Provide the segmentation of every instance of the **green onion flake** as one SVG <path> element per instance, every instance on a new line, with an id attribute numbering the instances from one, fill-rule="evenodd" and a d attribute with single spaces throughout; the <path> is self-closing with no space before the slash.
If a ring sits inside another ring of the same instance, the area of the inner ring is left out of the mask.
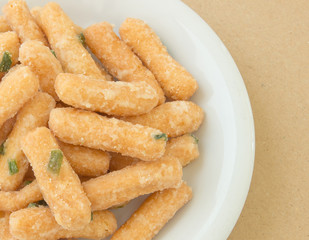
<path id="1" fill-rule="evenodd" d="M 28 208 L 39 207 L 39 204 L 35 203 L 30 203 L 28 206 Z"/>
<path id="2" fill-rule="evenodd" d="M 32 183 L 32 181 L 28 180 L 24 181 L 24 184 L 22 185 L 26 186 Z"/>
<path id="3" fill-rule="evenodd" d="M 4 147 L 5 143 L 4 141 L 0 146 L 0 155 L 4 155 L 5 153 L 5 145 Z"/>
<path id="4" fill-rule="evenodd" d="M 83 33 L 81 33 L 77 35 L 78 38 L 80 42 L 81 42 L 84 47 L 86 47 L 86 42 L 85 37 Z"/>
<path id="5" fill-rule="evenodd" d="M 191 136 L 194 140 L 196 145 L 197 143 L 198 145 L 199 139 L 193 134 L 191 134 Z"/>
<path id="6" fill-rule="evenodd" d="M 13 175 L 19 172 L 19 170 L 15 159 L 10 159 L 9 161 L 8 159 L 8 163 L 9 173 L 11 175 Z"/>
<path id="7" fill-rule="evenodd" d="M 53 55 L 57 58 L 55 51 L 51 49 L 50 51 L 51 51 Z"/>
<path id="8" fill-rule="evenodd" d="M 54 174 L 59 175 L 59 174 L 63 159 L 63 154 L 61 150 L 59 149 L 54 149 L 56 150 L 52 150 L 50 154 L 49 162 L 47 167 L 48 171 Z"/>
<path id="9" fill-rule="evenodd" d="M 91 221 L 93 221 L 93 212 L 91 212 Z"/>
<path id="10" fill-rule="evenodd" d="M 154 139 L 159 140 L 159 139 L 163 139 L 164 141 L 168 141 L 168 138 L 166 134 L 165 133 L 161 133 L 161 134 L 154 135 Z"/>
<path id="11" fill-rule="evenodd" d="M 3 55 L 2 60 L 0 64 L 0 72 L 7 72 L 11 67 L 12 63 L 12 59 L 11 54 L 7 51 L 5 51 Z"/>

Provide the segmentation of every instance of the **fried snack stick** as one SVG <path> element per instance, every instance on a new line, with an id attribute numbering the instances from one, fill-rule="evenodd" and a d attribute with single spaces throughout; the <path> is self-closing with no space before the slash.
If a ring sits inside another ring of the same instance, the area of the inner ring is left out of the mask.
<path id="1" fill-rule="evenodd" d="M 139 124 L 147 126 L 161 130 L 165 133 L 170 137 L 175 137 L 180 136 L 184 134 L 196 131 L 202 123 L 204 116 L 203 110 L 199 106 L 192 102 L 188 101 L 175 101 L 173 102 L 168 102 L 157 107 L 145 114 L 137 116 L 129 117 L 122 118 L 122 120 L 130 122 L 134 124 Z"/>
<path id="2" fill-rule="evenodd" d="M 4 123 L 0 129 L 0 146 L 1 144 L 2 145 L 9 135 L 12 130 L 14 125 L 16 121 L 16 116 L 13 117 L 9 119 Z M 1 151 L 1 146 L 0 147 L 0 153 Z"/>
<path id="3" fill-rule="evenodd" d="M 160 84 L 167 97 L 177 100 L 187 100 L 192 96 L 198 87 L 197 82 L 189 72 L 168 54 L 167 50 L 153 30 L 143 21 L 139 19 L 127 18 L 122 24 L 119 30 L 121 38 L 129 45 L 142 61 L 145 65 L 154 75 Z"/>
<path id="4" fill-rule="evenodd" d="M 79 176 L 90 177 L 95 177 L 100 176 L 106 173 L 109 169 L 110 155 L 106 152 L 99 150 L 87 148 L 85 147 L 68 144 L 58 141 L 60 147 L 73 169 Z"/>
<path id="5" fill-rule="evenodd" d="M 0 33 L 0 80 L 8 70 L 16 64 L 18 60 L 19 47 L 20 47 L 19 39 L 16 33 L 14 32 L 3 32 L 5 33 Z"/>
<path id="6" fill-rule="evenodd" d="M 11 235 L 9 227 L 9 222 L 10 214 L 12 213 L 6 212 L 0 212 L 0 239 L 3 240 L 17 240 L 16 238 Z"/>
<path id="7" fill-rule="evenodd" d="M 141 240 L 151 240 L 164 226 L 175 214 L 178 210 L 184 206 L 187 202 L 191 200 L 192 196 L 192 189 L 183 182 L 180 187 L 168 189 L 151 194 L 132 216 L 128 219 L 126 223 L 119 228 L 112 237 L 111 240 L 124 240 L 128 239 Z"/>
<path id="8" fill-rule="evenodd" d="M 138 158 L 145 161 L 152 161 L 156 160 L 162 156 L 165 150 L 166 141 L 167 139 L 165 134 L 158 130 L 140 125 L 136 125 L 113 118 L 108 118 L 95 113 L 86 111 L 69 108 L 57 108 L 50 113 L 49 127 L 59 139 L 64 142 L 76 145 L 80 145 L 105 151 L 115 152 L 119 152 L 125 155 Z"/>
<path id="9" fill-rule="evenodd" d="M 102 239 L 110 235 L 115 231 L 117 227 L 117 223 L 114 215 L 109 211 L 101 211 L 93 213 L 93 220 L 86 226 L 82 229 L 78 230 L 67 230 L 58 225 L 53 216 L 49 208 L 43 207 L 39 207 L 35 208 L 29 208 L 20 210 L 11 214 L 9 223 L 12 235 L 19 239 L 28 240 L 53 240 L 63 238 L 77 238 L 98 239 Z"/>
<path id="10" fill-rule="evenodd" d="M 91 205 L 85 193 L 78 177 L 63 154 L 50 130 L 45 127 L 40 127 L 28 134 L 22 141 L 22 148 L 31 165 L 40 188 L 45 200 L 50 207 L 53 214 L 58 224 L 64 228 L 70 230 L 78 230 L 84 228 L 91 220 Z"/>
<path id="11" fill-rule="evenodd" d="M 47 37 L 52 48 L 55 52 L 57 57 L 61 63 L 65 72 L 73 73 L 78 74 L 82 74 L 96 78 L 105 79 L 101 72 L 96 65 L 90 54 L 88 52 L 84 47 L 79 38 L 75 31 L 75 26 L 72 22 L 57 3 L 51 2 L 44 6 L 40 12 L 40 17 L 43 29 Z"/>
<path id="12" fill-rule="evenodd" d="M 136 164 L 117 171 L 112 172 L 102 176 L 95 178 L 83 183 L 84 190 L 92 204 L 92 211 L 100 210 L 104 210 L 116 205 L 118 205 L 142 195 L 169 188 L 175 187 L 180 184 L 182 176 L 182 167 L 177 159 L 169 158 L 152 162 L 140 162 Z"/>
<path id="13" fill-rule="evenodd" d="M 59 101 L 59 97 L 57 95 L 55 91 L 54 86 L 55 81 L 58 74 L 63 72 L 61 64 L 48 47 L 44 46 L 40 41 L 36 41 L 28 41 L 22 44 L 19 51 L 19 59 L 22 64 L 30 67 L 31 70 L 38 76 L 40 83 L 40 87 L 43 92 L 46 92 L 52 96 L 53 96 L 56 101 Z"/>
<path id="14" fill-rule="evenodd" d="M 103 22 L 92 25 L 86 29 L 85 29 L 84 33 L 87 45 L 91 50 L 99 59 L 111 74 L 118 79 L 122 81 L 129 82 L 145 82 L 155 89 L 157 94 L 159 98 L 159 105 L 165 102 L 165 97 L 163 92 L 160 86 L 152 73 L 144 66 L 140 60 L 123 41 L 121 41 L 117 35 L 113 32 L 113 26 L 107 22 Z"/>
<path id="15" fill-rule="evenodd" d="M 0 32 L 4 32 L 11 31 L 11 29 L 6 20 L 4 16 L 0 16 Z"/>
<path id="16" fill-rule="evenodd" d="M 28 206 L 28 204 L 42 200 L 42 195 L 39 187 L 36 181 L 33 181 L 33 182 L 18 191 L 10 191 L 8 192 L 0 191 L 0 211 L 8 211 L 12 212 L 24 208 Z"/>
<path id="17" fill-rule="evenodd" d="M 47 41 L 42 31 L 38 25 L 36 23 L 31 14 L 25 1 L 23 0 L 10 0 L 2 9 L 3 12 L 7 21 L 10 26 L 18 35 L 21 40 L 21 42 L 24 42 L 28 40 L 36 40 L 40 41 L 46 45 L 48 45 Z"/>
<path id="18" fill-rule="evenodd" d="M 195 136 L 188 134 L 175 138 L 170 139 L 167 143 L 165 152 L 162 158 L 166 157 L 170 157 L 175 158 L 180 161 L 181 165 L 184 167 L 199 156 L 198 144 L 198 140 Z M 110 171 L 116 171 L 136 163 L 140 161 L 140 160 L 119 154 L 115 153 L 111 153 Z"/>
<path id="19" fill-rule="evenodd" d="M 119 82 L 103 81 L 85 76 L 67 73 L 58 74 L 55 85 L 56 92 L 60 99 L 65 103 L 73 106 L 77 108 L 80 108 L 118 116 L 134 116 L 148 112 L 156 106 L 158 102 L 158 97 L 155 91 L 151 86 L 144 82 L 137 82 L 133 83 Z"/>
<path id="20" fill-rule="evenodd" d="M 53 98 L 48 94 L 39 92 L 35 97 L 27 102 L 19 112 L 17 115 L 17 119 L 13 129 L 3 146 L 3 153 L 0 157 L 0 189 L 6 191 L 11 191 L 15 190 L 19 187 L 22 182 L 24 177 L 28 170 L 29 164 L 21 149 L 21 141 L 27 133 L 38 127 L 47 125 L 48 120 L 51 109 L 55 107 L 55 102 Z"/>

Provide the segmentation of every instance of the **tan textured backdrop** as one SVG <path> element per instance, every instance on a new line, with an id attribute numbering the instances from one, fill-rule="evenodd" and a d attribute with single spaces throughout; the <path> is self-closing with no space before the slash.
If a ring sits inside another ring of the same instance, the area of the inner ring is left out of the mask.
<path id="1" fill-rule="evenodd" d="M 255 167 L 250 191 L 244 208 L 238 222 L 229 238 L 231 240 L 309 240 L 309 91 L 309 0 L 301 0 L 182 0 L 192 8 L 210 25 L 223 41 L 233 57 L 244 79 L 252 105 L 255 120 L 256 136 L 256 150 Z"/>

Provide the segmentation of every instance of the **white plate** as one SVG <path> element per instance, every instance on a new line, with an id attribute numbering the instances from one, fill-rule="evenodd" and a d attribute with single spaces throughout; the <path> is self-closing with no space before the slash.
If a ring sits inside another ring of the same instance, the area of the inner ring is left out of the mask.
<path id="1" fill-rule="evenodd" d="M 188 7 L 179 0 L 83 0 L 76 1 L 72 0 L 58 1 L 69 16 L 78 24 L 84 27 L 96 22 L 107 21 L 114 23 L 116 32 L 126 17 L 134 17 L 143 19 L 156 31 L 172 55 L 192 73 L 199 83 L 199 89 L 192 99 L 202 107 L 206 114 L 206 119 L 196 135 L 200 138 L 200 158 L 184 169 L 184 178 L 193 189 L 194 196 L 191 202 L 178 212 L 174 218 L 163 228 L 155 239 L 166 240 L 176 239 L 183 240 L 226 239 L 235 225 L 244 204 L 250 184 L 254 161 L 254 124 L 249 99 L 241 76 L 231 56 L 221 41 L 206 23 Z M 114 211 L 119 219 L 118 224 L 122 224 L 137 207 L 140 201 L 135 201 L 124 208 Z M 30 6 L 42 5 L 48 1 L 32 0 L 28 2 Z M 7 1 L 1 0 L 1 6 Z"/>

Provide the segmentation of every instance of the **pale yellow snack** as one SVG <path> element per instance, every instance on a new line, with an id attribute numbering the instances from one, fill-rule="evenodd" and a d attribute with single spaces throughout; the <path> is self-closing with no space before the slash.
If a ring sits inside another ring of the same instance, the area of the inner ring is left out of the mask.
<path id="1" fill-rule="evenodd" d="M 0 32 L 5 32 L 10 31 L 12 30 L 8 24 L 4 16 L 0 16 Z"/>
<path id="2" fill-rule="evenodd" d="M 135 157 L 145 161 L 153 161 L 158 159 L 164 154 L 166 142 L 167 139 L 165 134 L 158 130 L 140 125 L 136 125 L 113 118 L 108 118 L 95 113 L 71 108 L 56 108 L 50 113 L 49 127 L 60 140 L 64 142 L 76 145 L 80 145 L 105 151 L 118 152 L 124 155 Z"/>
<path id="3" fill-rule="evenodd" d="M 145 114 L 139 116 L 129 117 L 122 118 L 122 120 L 131 122 L 135 124 L 139 124 L 150 127 L 158 129 L 165 133 L 170 137 L 175 137 L 180 136 L 184 134 L 193 132 L 197 130 L 201 124 L 204 118 L 204 114 L 202 109 L 194 103 L 189 101 L 176 101 L 172 102 L 168 102 L 157 107 Z"/>
<path id="4" fill-rule="evenodd" d="M 110 240 L 125 240 L 129 239 L 140 240 L 151 240 L 164 226 L 175 214 L 178 210 L 184 206 L 187 202 L 191 200 L 192 196 L 192 189 L 183 182 L 180 187 L 168 189 L 151 194 L 145 201 L 134 213 L 114 234 Z"/>
<path id="5" fill-rule="evenodd" d="M 91 205 L 85 193 L 78 177 L 63 154 L 50 130 L 44 127 L 40 127 L 28 134 L 22 141 L 22 148 L 31 165 L 40 188 L 45 200 L 49 206 L 58 224 L 64 228 L 70 230 L 78 230 L 84 228 L 91 220 Z"/>
<path id="6" fill-rule="evenodd" d="M 10 214 L 12 213 L 6 212 L 0 212 L 0 239 L 3 240 L 17 240 L 17 238 L 13 237 L 10 232 L 9 226 L 9 222 Z"/>
<path id="7" fill-rule="evenodd" d="M 79 39 L 79 37 L 76 33 L 74 24 L 63 11 L 60 6 L 56 3 L 50 2 L 43 7 L 40 12 L 40 17 L 43 29 L 47 37 L 52 48 L 55 52 L 58 59 L 60 61 L 65 72 L 73 73 L 78 74 L 83 74 L 92 77 L 101 79 L 105 79 L 101 72 L 96 65 L 95 61 L 94 61 L 89 53 L 85 48 Z"/>
<path id="8" fill-rule="evenodd" d="M 100 23 L 96 23 L 85 29 L 84 33 L 87 45 L 103 64 L 108 71 L 115 77 L 121 81 L 130 82 L 145 82 L 155 89 L 159 99 L 159 105 L 165 102 L 165 97 L 162 89 L 155 78 L 153 74 L 144 66 L 140 60 L 131 50 L 113 31 L 113 27 L 110 23 L 106 22 L 102 22 Z"/>
<path id="9" fill-rule="evenodd" d="M 190 134 L 187 134 L 182 136 L 175 138 L 170 139 L 167 143 L 165 152 L 163 158 L 167 157 L 176 158 L 181 164 L 184 167 L 195 159 L 199 157 L 198 140 L 196 137 Z M 119 154 L 115 153 L 111 153 L 110 171 L 116 171 L 136 163 L 140 161 L 140 160 Z"/>
<path id="10" fill-rule="evenodd" d="M 6 53 L 8 55 L 11 61 L 11 64 L 3 69 L 0 68 L 0 80 L 8 70 L 16 64 L 18 60 L 19 49 L 20 45 L 18 36 L 15 32 L 9 31 L 10 32 L 5 32 L 1 33 L 0 31 L 0 62 L 5 62 L 5 55 Z"/>
<path id="11" fill-rule="evenodd" d="M 86 76 L 67 73 L 58 74 L 55 84 L 56 93 L 63 102 L 78 108 L 95 111 L 108 114 L 108 115 L 125 116 L 133 116 L 149 112 L 152 109 L 158 104 L 158 97 L 155 91 L 151 86 L 144 82 L 135 82 L 135 83 L 104 81 L 98 79 L 94 79 Z"/>
<path id="12" fill-rule="evenodd" d="M 33 18 L 26 3 L 26 1 L 22 0 L 10 0 L 2 9 L 6 19 L 11 28 L 17 33 L 22 43 L 28 40 L 36 40 L 40 41 L 46 45 L 48 45 L 47 41 L 45 38 L 44 34 Z"/>
<path id="13" fill-rule="evenodd" d="M 19 51 L 19 61 L 24 65 L 29 66 L 32 71 L 38 76 L 40 83 L 40 87 L 43 92 L 46 92 L 52 96 L 53 96 L 56 101 L 59 101 L 59 97 L 57 95 L 55 91 L 54 85 L 56 78 L 58 74 L 63 72 L 61 64 L 58 60 L 53 54 L 50 49 L 42 44 L 42 42 L 33 40 L 34 41 L 28 41 L 22 44 Z"/>
<path id="14" fill-rule="evenodd" d="M 115 231 L 117 227 L 117 223 L 114 215 L 109 211 L 99 211 L 93 213 L 93 220 L 86 226 L 82 229 L 78 230 L 67 230 L 58 225 L 53 216 L 49 208 L 43 207 L 39 207 L 35 208 L 29 208 L 20 210 L 11 214 L 9 224 L 12 235 L 19 239 L 26 240 L 54 240 L 62 238 L 77 238 L 98 239 L 102 239 L 110 235 Z"/>
<path id="15" fill-rule="evenodd" d="M 0 128 L 5 121 L 13 117 L 17 112 L 29 99 L 35 95 L 38 90 L 39 86 L 39 82 L 37 78 L 33 72 L 27 67 L 23 66 L 16 66 L 10 70 L 2 80 L 0 84 Z"/>
<path id="16" fill-rule="evenodd" d="M 6 140 L 12 130 L 14 125 L 16 121 L 16 116 L 15 116 L 11 118 L 6 121 L 2 126 L 1 128 L 0 126 L 0 145 Z"/>
<path id="17" fill-rule="evenodd" d="M 162 43 L 156 34 L 144 21 L 137 19 L 127 18 L 120 27 L 119 32 L 121 37 L 132 49 L 135 52 L 145 65 L 154 75 L 160 84 L 167 97 L 177 100 L 187 100 L 194 94 L 198 87 L 197 82 L 189 72 L 174 59 L 169 55 L 166 48 Z"/>
<path id="18" fill-rule="evenodd" d="M 84 190 L 92 204 L 92 210 L 102 210 L 107 209 L 113 206 L 118 205 L 142 195 L 169 188 L 176 187 L 181 183 L 182 173 L 182 167 L 177 159 L 169 158 L 164 158 L 166 159 L 152 162 L 140 162 L 134 165 L 132 165 L 118 171 L 115 171 L 83 183 Z"/>
<path id="19" fill-rule="evenodd" d="M 94 177 L 100 176 L 106 173 L 109 169 L 110 155 L 106 152 L 99 150 L 87 148 L 85 147 L 68 144 L 58 141 L 60 147 L 70 164 L 73 169 L 79 176 Z"/>
<path id="20" fill-rule="evenodd" d="M 28 101 L 18 113 L 17 116 L 16 122 L 12 131 L 3 146 L 3 153 L 0 157 L 0 189 L 4 191 L 13 191 L 17 189 L 21 184 L 25 175 L 28 171 L 29 163 L 27 159 L 23 153 L 21 149 L 21 141 L 29 132 L 38 127 L 47 125 L 48 120 L 50 112 L 55 106 L 55 102 L 53 98 L 46 93 L 41 93 L 39 92 L 34 98 Z"/>
<path id="21" fill-rule="evenodd" d="M 36 181 L 33 181 L 33 182 L 28 185 L 27 185 L 18 191 L 10 191 L 6 192 L 4 191 L 0 191 L 0 211 L 8 211 L 12 212 L 26 207 L 31 203 L 38 202 L 36 201 L 42 200 L 42 195 L 39 187 Z"/>

